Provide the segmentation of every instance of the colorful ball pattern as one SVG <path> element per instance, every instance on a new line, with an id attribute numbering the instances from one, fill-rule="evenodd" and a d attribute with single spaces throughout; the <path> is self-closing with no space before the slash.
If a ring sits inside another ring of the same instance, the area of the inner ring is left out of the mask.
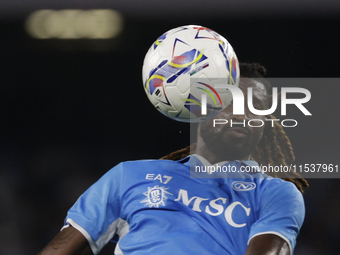
<path id="1" fill-rule="evenodd" d="M 152 44 L 145 57 L 143 67 L 143 83 L 145 91 L 151 103 L 162 113 L 168 117 L 177 121 L 194 123 L 207 120 L 215 116 L 222 110 L 230 104 L 232 100 L 232 94 L 227 88 L 217 88 L 219 84 L 225 84 L 238 86 L 240 74 L 238 60 L 236 55 L 231 45 L 224 37 L 212 30 L 198 25 L 189 25 L 172 29 L 162 35 Z M 206 112 L 202 112 L 202 98 L 205 97 L 205 106 Z"/>

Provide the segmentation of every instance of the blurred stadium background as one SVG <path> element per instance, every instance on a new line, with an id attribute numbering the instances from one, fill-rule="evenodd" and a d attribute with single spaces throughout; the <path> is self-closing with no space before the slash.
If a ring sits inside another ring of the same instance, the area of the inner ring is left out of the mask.
<path id="1" fill-rule="evenodd" d="M 334 0 L 276 1 L 265 0 L 251 1 L 222 1 L 218 0 L 202 1 L 187 0 L 181 1 L 140 1 L 134 0 L 116 1 L 0 0 L 0 48 L 1 52 L 0 119 L 0 254 L 13 255 L 34 254 L 44 247 L 57 233 L 61 227 L 67 210 L 84 190 L 114 165 L 123 160 L 157 158 L 189 144 L 189 126 L 166 118 L 156 111 L 146 98 L 142 87 L 141 68 L 144 55 L 154 40 L 167 30 L 181 25 L 198 24 L 214 29 L 229 39 L 241 62 L 259 62 L 267 67 L 269 77 L 339 77 L 339 48 L 340 2 Z M 312 98 L 306 107 L 313 113 L 312 118 L 294 114 L 288 117 L 302 120 L 296 128 L 286 129 L 294 146 L 298 163 L 328 163 L 339 164 L 338 102 L 340 87 L 335 87 L 325 91 L 318 88 L 306 88 L 311 90 Z M 298 241 L 295 255 L 336 254 L 340 252 L 339 234 L 340 224 L 339 179 L 309 179 L 311 186 L 305 193 L 307 216 Z M 114 254 L 109 246 L 99 254 Z"/>

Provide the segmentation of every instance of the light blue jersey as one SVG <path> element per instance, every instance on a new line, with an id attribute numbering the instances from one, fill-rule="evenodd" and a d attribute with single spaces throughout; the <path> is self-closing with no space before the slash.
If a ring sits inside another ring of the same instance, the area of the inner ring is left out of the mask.
<path id="1" fill-rule="evenodd" d="M 113 168 L 83 194 L 69 211 L 65 221 L 65 225 L 71 225 L 79 230 L 89 241 L 92 250 L 95 255 L 110 241 L 118 241 L 115 252 L 116 255 L 171 254 L 183 255 L 194 254 L 228 254 L 232 255 L 245 254 L 249 240 L 255 236 L 268 233 L 277 235 L 286 240 L 292 251 L 295 247 L 297 235 L 303 222 L 305 211 L 302 195 L 292 183 L 258 173 L 254 174 L 235 173 L 229 178 L 190 178 L 190 165 L 202 165 L 201 161 L 195 155 L 179 161 L 161 160 L 148 160 L 124 162 Z M 224 164 L 238 167 L 257 164 L 253 161 L 232 161 Z"/>

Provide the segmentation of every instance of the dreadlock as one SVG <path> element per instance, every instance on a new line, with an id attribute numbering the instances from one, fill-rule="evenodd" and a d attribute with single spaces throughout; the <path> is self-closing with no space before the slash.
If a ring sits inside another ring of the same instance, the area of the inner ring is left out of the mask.
<path id="1" fill-rule="evenodd" d="M 281 125 L 278 121 L 273 121 L 271 122 L 266 122 L 262 138 L 252 154 L 251 158 L 260 164 L 273 166 L 277 165 L 288 166 L 295 161 L 295 157 L 291 143 L 286 133 Z M 264 77 L 266 73 L 266 69 L 258 63 L 240 63 L 240 71 L 242 77 L 260 78 Z M 281 179 L 291 182 L 304 194 L 303 188 L 309 186 L 308 182 L 297 173 L 293 172 L 291 173 L 283 173 L 286 175 Z M 161 158 L 162 159 L 175 160 L 179 160 L 191 154 L 189 153 L 196 150 L 196 143 L 181 149 L 173 152 Z M 270 83 L 264 82 L 269 96 Z M 275 115 L 268 115 L 266 119 L 276 119 Z M 271 177 L 278 177 L 277 173 L 271 173 Z"/>

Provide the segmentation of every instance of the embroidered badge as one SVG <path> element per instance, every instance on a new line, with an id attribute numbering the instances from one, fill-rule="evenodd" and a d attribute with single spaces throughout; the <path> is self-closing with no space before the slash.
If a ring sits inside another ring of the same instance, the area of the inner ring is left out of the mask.
<path id="1" fill-rule="evenodd" d="M 145 206 L 149 206 L 149 208 L 156 207 L 154 208 L 159 208 L 160 205 L 165 206 L 165 200 L 167 199 L 166 194 L 168 194 L 173 195 L 165 190 L 169 189 L 164 187 L 160 187 L 157 185 L 153 187 L 154 188 L 148 187 L 148 191 L 143 193 L 146 197 L 145 199 L 141 201 L 141 203 L 145 203 Z"/>

